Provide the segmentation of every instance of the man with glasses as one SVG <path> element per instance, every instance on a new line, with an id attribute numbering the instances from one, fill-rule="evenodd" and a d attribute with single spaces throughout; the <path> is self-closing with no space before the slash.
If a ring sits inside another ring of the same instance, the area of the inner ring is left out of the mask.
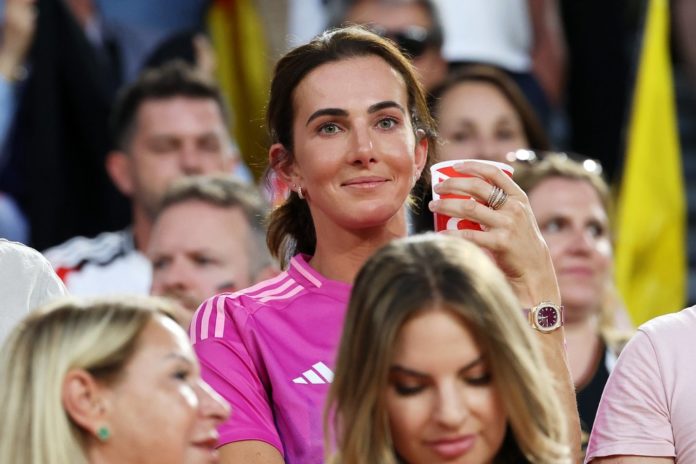
<path id="1" fill-rule="evenodd" d="M 339 14 L 332 23 L 336 25 L 347 24 L 364 24 L 377 33 L 392 40 L 410 57 L 419 74 L 421 82 L 429 92 L 443 80 L 447 72 L 447 63 L 442 54 L 443 31 L 437 9 L 433 1 L 429 0 L 345 0 Z"/>

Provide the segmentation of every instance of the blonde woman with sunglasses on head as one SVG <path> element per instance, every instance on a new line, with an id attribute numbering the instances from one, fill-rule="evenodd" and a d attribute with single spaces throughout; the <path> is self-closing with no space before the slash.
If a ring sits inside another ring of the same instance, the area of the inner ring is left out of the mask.
<path id="1" fill-rule="evenodd" d="M 583 446 L 587 443 L 603 390 L 620 350 L 630 336 L 628 319 L 615 287 L 612 270 L 613 248 L 610 219 L 612 210 L 609 188 L 600 175 L 600 167 L 594 160 L 576 161 L 561 153 L 520 151 L 514 153 L 520 158 L 530 159 L 531 163 L 516 163 L 515 180 L 528 195 L 531 207 L 550 251 L 558 281 L 565 312 L 567 350 L 570 368 L 574 383 L 583 433 Z M 623 319 L 627 321 L 620 331 L 617 322 Z"/>

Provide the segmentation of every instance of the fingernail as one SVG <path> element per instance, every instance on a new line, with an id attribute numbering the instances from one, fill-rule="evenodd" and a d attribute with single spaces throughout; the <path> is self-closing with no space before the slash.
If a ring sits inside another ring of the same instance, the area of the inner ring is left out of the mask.
<path id="1" fill-rule="evenodd" d="M 440 183 L 433 185 L 433 191 L 437 193 L 439 193 L 441 189 L 442 188 Z"/>
<path id="2" fill-rule="evenodd" d="M 434 201 L 430 201 L 428 206 L 431 211 L 433 211 L 439 206 L 440 202 L 439 200 L 432 200 Z"/>

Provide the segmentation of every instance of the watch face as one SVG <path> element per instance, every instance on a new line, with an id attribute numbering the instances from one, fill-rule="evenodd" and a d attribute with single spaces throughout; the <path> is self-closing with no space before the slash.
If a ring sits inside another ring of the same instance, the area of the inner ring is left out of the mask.
<path id="1" fill-rule="evenodd" d="M 538 309 L 536 317 L 536 321 L 537 325 L 541 328 L 547 329 L 552 328 L 557 326 L 558 322 L 559 315 L 557 310 L 553 307 L 548 306 Z"/>

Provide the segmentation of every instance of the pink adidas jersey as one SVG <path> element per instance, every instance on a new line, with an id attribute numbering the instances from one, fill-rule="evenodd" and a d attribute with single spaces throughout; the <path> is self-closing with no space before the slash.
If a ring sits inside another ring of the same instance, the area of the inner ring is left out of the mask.
<path id="1" fill-rule="evenodd" d="M 298 255 L 291 260 L 288 270 L 276 277 L 236 293 L 218 295 L 204 302 L 194 316 L 190 329 L 190 335 L 201 364 L 203 378 L 232 405 L 232 417 L 220 427 L 220 445 L 243 440 L 260 440 L 275 446 L 283 455 L 287 463 L 310 464 L 323 462 L 323 419 L 324 403 L 333 374 L 333 367 L 351 287 L 345 283 L 325 279 L 307 264 L 308 256 Z"/>

